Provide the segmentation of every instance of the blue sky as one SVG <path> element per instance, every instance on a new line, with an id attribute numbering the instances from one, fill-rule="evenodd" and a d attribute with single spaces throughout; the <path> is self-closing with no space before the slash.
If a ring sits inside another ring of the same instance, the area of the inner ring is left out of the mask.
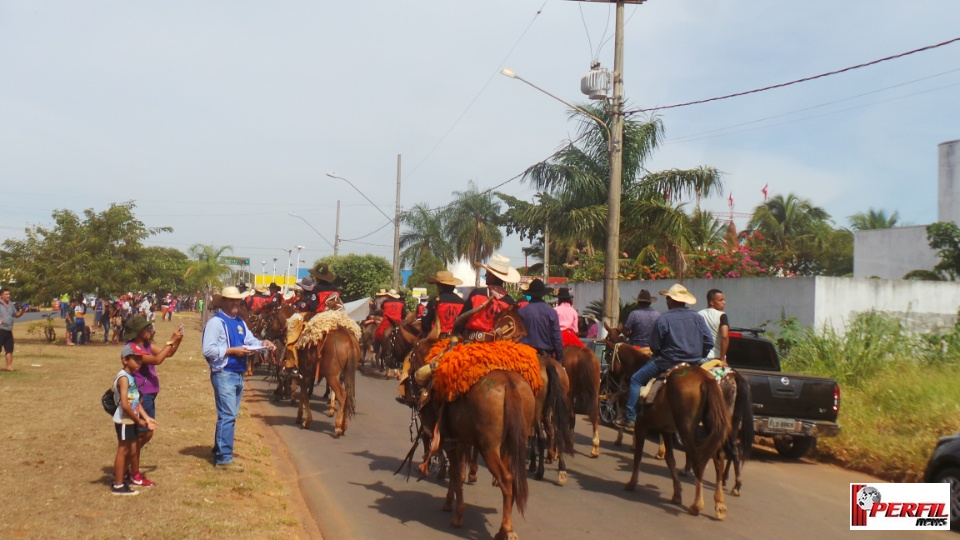
<path id="1" fill-rule="evenodd" d="M 148 242 L 185 250 L 194 243 L 234 246 L 234 254 L 285 267 L 288 248 L 303 244 L 306 262 L 331 253 L 330 246 L 290 211 L 302 216 L 329 240 L 334 238 L 336 200 L 342 203 L 341 251 L 391 256 L 393 234 L 385 218 L 351 187 L 324 174 L 331 171 L 350 180 L 389 215 L 393 212 L 398 153 L 402 155 L 402 206 L 445 204 L 472 179 L 484 190 L 507 180 L 548 156 L 576 131 L 563 105 L 519 82 L 497 74 L 504 66 L 568 101 L 584 102 L 578 84 L 593 58 L 613 67 L 613 7 L 609 4 L 552 0 L 306 2 L 231 2 L 0 1 L 0 188 L 5 209 L 0 216 L 0 239 L 20 237 L 25 226 L 49 223 L 53 209 L 105 209 L 109 203 L 136 200 L 138 216 L 150 226 L 171 226 L 175 229 Z M 845 226 L 849 215 L 872 208 L 899 212 L 903 223 L 922 224 L 936 220 L 937 144 L 960 138 L 960 42 L 926 52 L 783 89 L 657 113 L 666 125 L 667 139 L 646 166 L 651 170 L 712 165 L 725 173 L 725 195 L 703 202 L 706 208 L 725 213 L 730 192 L 740 214 L 762 202 L 761 188 L 811 199 Z M 628 109 L 664 106 L 749 90 L 847 67 L 959 37 L 960 3 L 950 0 L 767 1 L 652 0 L 627 9 L 624 78 Z M 521 242 L 512 236 L 501 251 L 522 265 Z M 533 190 L 515 180 L 500 189 L 515 196 L 531 198 Z"/>

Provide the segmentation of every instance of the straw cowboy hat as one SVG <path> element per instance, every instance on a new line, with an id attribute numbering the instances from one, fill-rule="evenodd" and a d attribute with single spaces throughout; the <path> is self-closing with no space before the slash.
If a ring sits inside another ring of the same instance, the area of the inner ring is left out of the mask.
<path id="1" fill-rule="evenodd" d="M 318 281 L 328 282 L 328 283 L 332 282 L 336 279 L 336 275 L 330 272 L 328 265 L 325 263 L 317 263 L 314 268 L 309 270 L 309 274 Z"/>
<path id="2" fill-rule="evenodd" d="M 462 285 L 463 281 L 455 277 L 452 272 L 444 270 L 437 272 L 435 277 L 431 277 L 427 278 L 427 282 L 433 284 L 443 284 L 453 286 Z"/>
<path id="3" fill-rule="evenodd" d="M 214 293 L 212 301 L 212 306 L 219 306 L 221 299 L 244 299 L 251 295 L 249 292 L 241 292 L 237 287 L 231 286 L 227 287 L 224 287 L 220 293 Z"/>
<path id="4" fill-rule="evenodd" d="M 424 293 L 419 296 L 419 300 L 422 302 L 425 302 L 429 300 L 430 298 L 428 294 Z"/>
<path id="5" fill-rule="evenodd" d="M 696 303 L 696 299 L 683 285 L 675 284 L 668 290 L 661 290 L 660 294 L 672 299 L 675 301 L 685 303 L 683 304 L 691 305 Z"/>
<path id="6" fill-rule="evenodd" d="M 400 298 L 400 294 L 394 289 L 389 289 L 391 290 L 387 291 L 386 295 L 392 297 L 390 298 L 398 299 Z"/>
<path id="7" fill-rule="evenodd" d="M 541 279 L 534 279 L 530 284 L 525 293 L 527 295 L 533 297 L 541 298 L 546 295 L 551 293 L 552 291 L 546 287 Z"/>
<path id="8" fill-rule="evenodd" d="M 475 262 L 474 266 L 478 268 L 484 268 L 507 283 L 516 283 L 520 281 L 521 277 L 518 271 L 510 266 L 510 259 L 500 254 L 493 254 L 486 264 Z"/>
<path id="9" fill-rule="evenodd" d="M 142 315 L 136 315 L 129 318 L 124 324 L 124 331 L 122 337 L 123 341 L 130 341 L 137 337 L 142 330 L 152 324 Z"/>
<path id="10" fill-rule="evenodd" d="M 295 284 L 305 291 L 313 291 L 316 285 L 313 279 L 308 276 Z"/>
<path id="11" fill-rule="evenodd" d="M 387 289 L 382 288 L 373 296 L 378 297 L 387 296 L 388 294 L 386 290 Z"/>
<path id="12" fill-rule="evenodd" d="M 556 296 L 558 301 L 568 301 L 574 299 L 570 292 L 569 288 L 564 287 L 560 288 Z"/>
<path id="13" fill-rule="evenodd" d="M 638 303 L 650 303 L 655 302 L 659 299 L 656 297 L 651 295 L 649 291 L 645 289 L 641 289 L 636 299 Z"/>

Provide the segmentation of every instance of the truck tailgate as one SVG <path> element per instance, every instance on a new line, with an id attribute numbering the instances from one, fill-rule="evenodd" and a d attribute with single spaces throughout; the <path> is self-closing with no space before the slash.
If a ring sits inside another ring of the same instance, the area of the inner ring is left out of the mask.
<path id="1" fill-rule="evenodd" d="M 755 415 L 771 417 L 796 418 L 807 420 L 835 422 L 838 414 L 834 409 L 835 382 L 830 379 L 801 375 L 744 369 L 737 370 L 747 378 L 751 389 Z"/>

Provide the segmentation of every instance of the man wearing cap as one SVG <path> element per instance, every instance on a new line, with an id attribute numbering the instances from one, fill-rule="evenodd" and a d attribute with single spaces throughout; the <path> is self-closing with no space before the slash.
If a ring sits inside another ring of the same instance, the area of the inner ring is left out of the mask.
<path id="1" fill-rule="evenodd" d="M 714 340 L 704 320 L 700 315 L 685 306 L 696 304 L 696 299 L 683 285 L 675 284 L 668 290 L 659 292 L 666 297 L 668 311 L 657 319 L 650 341 L 650 347 L 654 355 L 653 359 L 642 366 L 631 378 L 626 410 L 626 420 L 616 422 L 625 429 L 632 429 L 635 424 L 640 391 L 652 378 L 678 364 L 685 361 L 697 365 L 714 346 Z"/>
<path id="2" fill-rule="evenodd" d="M 657 321 L 660 317 L 660 313 L 652 309 L 651 304 L 657 301 L 657 297 L 653 297 L 648 290 L 642 289 L 636 298 L 638 307 L 629 314 L 626 321 L 620 324 L 618 328 L 621 333 L 629 337 L 629 344 L 633 346 L 649 357 L 653 355 L 650 349 L 650 337 Z"/>
<path id="3" fill-rule="evenodd" d="M 562 362 L 563 350 L 559 320 L 557 312 L 543 301 L 543 296 L 550 293 L 541 279 L 534 279 L 525 293 L 530 299 L 529 304 L 518 311 L 522 319 L 528 334 L 519 341 L 534 348 L 541 354 L 552 357 Z"/>
<path id="4" fill-rule="evenodd" d="M 202 338 L 202 352 L 209 365 L 218 418 L 216 426 L 213 454 L 216 468 L 243 470 L 233 462 L 234 432 L 244 386 L 243 376 L 247 367 L 247 357 L 251 348 L 266 347 L 273 350 L 274 346 L 269 340 L 262 341 L 254 337 L 245 323 L 238 315 L 241 302 L 248 295 L 233 287 L 226 287 L 218 294 L 214 295 L 213 304 L 220 309 L 206 324 Z"/>
<path id="5" fill-rule="evenodd" d="M 516 301 L 508 294 L 505 287 L 505 283 L 518 283 L 521 277 L 518 271 L 510 266 L 510 259 L 500 254 L 493 254 L 487 264 L 475 262 L 474 267 L 486 269 L 486 287 L 473 289 L 467 298 L 462 309 L 461 315 L 478 308 L 489 301 L 486 307 L 477 311 L 471 315 L 465 326 L 465 340 L 470 341 L 494 341 L 494 336 L 492 332 L 494 322 L 498 314 L 512 305 L 516 305 Z"/>
<path id="6" fill-rule="evenodd" d="M 430 332 L 436 321 L 440 321 L 440 337 L 448 337 L 452 331 L 454 322 L 463 309 L 464 301 L 455 291 L 456 286 L 462 285 L 462 281 L 454 276 L 452 272 L 444 270 L 439 272 L 433 277 L 427 278 L 427 282 L 437 286 L 438 294 L 428 302 L 421 321 L 421 327 L 425 335 Z"/>

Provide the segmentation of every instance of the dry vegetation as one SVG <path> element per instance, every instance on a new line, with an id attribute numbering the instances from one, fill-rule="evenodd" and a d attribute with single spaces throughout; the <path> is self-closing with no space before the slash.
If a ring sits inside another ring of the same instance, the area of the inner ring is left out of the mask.
<path id="1" fill-rule="evenodd" d="M 139 497 L 113 497 L 109 490 L 117 441 L 110 417 L 101 409 L 99 398 L 120 368 L 120 346 L 99 344 L 103 337 L 94 335 L 94 344 L 69 348 L 63 344 L 63 322 L 57 319 L 58 343 L 48 344 L 28 332 L 31 323 L 19 322 L 15 325 L 16 346 L 14 372 L 0 372 L 0 492 L 3 496 L 0 517 L 0 538 L 95 538 L 118 537 L 179 538 L 220 537 L 243 538 L 305 538 L 319 535 L 304 509 L 293 473 L 271 431 L 250 416 L 257 405 L 245 400 L 237 429 L 236 459 L 247 468 L 242 473 L 214 470 L 210 454 L 216 416 L 206 363 L 200 354 L 200 326 L 196 314 L 187 314 L 169 323 L 158 323 L 157 341 L 165 341 L 177 325 L 186 323 L 186 336 L 178 354 L 159 367 L 161 390 L 157 401 L 159 430 L 143 452 L 141 468 L 159 486 L 143 490 Z"/>

